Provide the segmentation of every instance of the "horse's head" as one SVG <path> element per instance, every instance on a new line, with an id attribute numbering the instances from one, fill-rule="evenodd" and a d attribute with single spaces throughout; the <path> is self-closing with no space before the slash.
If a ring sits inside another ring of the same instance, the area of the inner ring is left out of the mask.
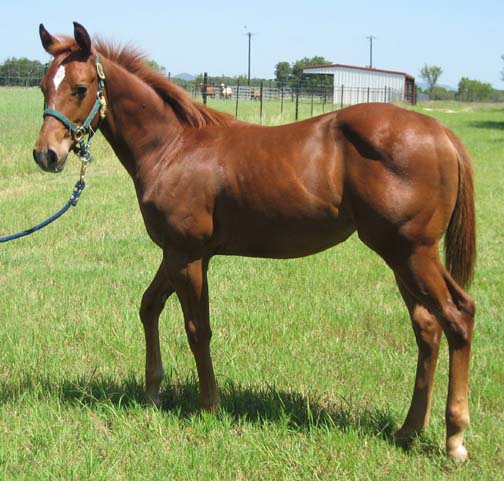
<path id="1" fill-rule="evenodd" d="M 92 48 L 89 34 L 84 27 L 74 21 L 74 38 L 59 39 L 51 35 L 41 23 L 40 28 L 40 36 L 44 49 L 54 57 L 53 61 L 41 82 L 41 87 L 45 100 L 44 120 L 33 153 L 35 162 L 44 170 L 50 172 L 59 172 L 63 170 L 69 151 L 73 149 L 77 153 L 84 154 L 85 143 L 83 139 L 84 135 L 97 129 L 99 118 L 98 112 L 103 109 L 99 114 L 104 114 L 103 86 L 104 77 L 102 68 Z"/>

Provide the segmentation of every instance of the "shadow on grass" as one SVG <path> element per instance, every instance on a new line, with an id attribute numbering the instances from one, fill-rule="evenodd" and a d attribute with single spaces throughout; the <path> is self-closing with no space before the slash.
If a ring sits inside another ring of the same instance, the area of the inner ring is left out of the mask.
<path id="1" fill-rule="evenodd" d="M 481 129 L 498 130 L 504 130 L 504 122 L 498 121 L 473 121 L 468 124 L 472 127 Z"/>
<path id="2" fill-rule="evenodd" d="M 361 436 L 369 435 L 379 437 L 391 444 L 395 444 L 393 433 L 397 427 L 396 419 L 390 411 L 373 406 L 364 406 L 345 400 L 335 403 L 315 393 L 312 397 L 297 392 L 281 390 L 271 386 L 243 386 L 238 383 L 229 381 L 219 388 L 222 399 L 221 414 L 230 416 L 234 423 L 240 424 L 244 422 L 262 424 L 266 423 L 286 425 L 289 430 L 297 432 L 309 432 L 313 430 L 339 430 L 345 432 L 355 431 Z M 86 406 L 92 409 L 104 404 L 111 404 L 119 409 L 128 409 L 137 408 L 142 405 L 144 392 L 143 382 L 132 375 L 119 382 L 115 378 L 92 374 L 89 378 L 80 378 L 74 381 L 66 380 L 61 383 L 42 378 L 27 378 L 13 386 L 0 380 L 0 405 L 13 400 L 21 400 L 29 391 L 30 397 L 42 400 L 60 399 L 64 403 Z M 161 391 L 162 411 L 187 419 L 198 414 L 198 384 L 194 378 L 181 382 L 165 382 Z M 439 446 L 423 437 L 414 442 L 415 450 L 428 455 L 439 455 Z M 408 451 L 412 445 L 401 446 Z"/>

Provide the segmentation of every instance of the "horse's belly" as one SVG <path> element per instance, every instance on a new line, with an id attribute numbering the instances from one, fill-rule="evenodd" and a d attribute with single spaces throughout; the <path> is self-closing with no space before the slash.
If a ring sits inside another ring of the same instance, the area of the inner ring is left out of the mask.
<path id="1" fill-rule="evenodd" d="M 242 218 L 233 222 L 229 232 L 224 236 L 223 240 L 216 249 L 217 254 L 237 255 L 268 258 L 291 258 L 307 256 L 324 250 L 346 240 L 355 230 L 353 221 L 347 214 L 336 217 L 315 220 L 311 219 L 273 219 L 269 220 L 249 218 Z"/>

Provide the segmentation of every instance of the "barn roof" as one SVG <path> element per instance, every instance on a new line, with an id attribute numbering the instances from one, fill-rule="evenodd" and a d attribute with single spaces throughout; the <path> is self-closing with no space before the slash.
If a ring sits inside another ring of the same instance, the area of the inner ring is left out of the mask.
<path id="1" fill-rule="evenodd" d="M 364 71 L 372 72 L 385 73 L 399 75 L 403 76 L 410 79 L 414 79 L 414 77 L 407 73 L 403 72 L 388 70 L 378 69 L 366 67 L 353 66 L 341 64 L 325 64 L 321 65 L 307 66 L 302 70 L 309 74 L 309 70 L 320 69 L 324 68 L 327 69 L 336 69 L 340 68 L 357 70 Z"/>

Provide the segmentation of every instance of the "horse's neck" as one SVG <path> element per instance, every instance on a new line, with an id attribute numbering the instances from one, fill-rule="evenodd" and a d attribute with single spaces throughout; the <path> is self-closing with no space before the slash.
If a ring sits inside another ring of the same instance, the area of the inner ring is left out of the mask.
<path id="1" fill-rule="evenodd" d="M 104 68 L 107 78 L 105 87 L 108 106 L 106 120 L 103 124 L 102 129 L 103 134 L 130 175 L 135 178 L 145 162 L 153 157 L 158 156 L 161 149 L 179 134 L 182 128 L 180 123 L 173 111 L 151 88 L 134 75 L 107 59 L 103 59 Z"/>

